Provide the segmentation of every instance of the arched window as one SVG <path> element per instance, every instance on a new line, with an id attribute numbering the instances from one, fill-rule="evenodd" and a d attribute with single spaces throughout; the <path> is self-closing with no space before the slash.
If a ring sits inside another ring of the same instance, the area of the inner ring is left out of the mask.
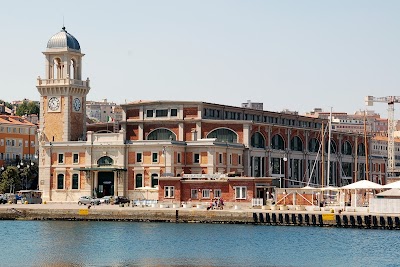
<path id="1" fill-rule="evenodd" d="M 56 58 L 53 60 L 53 64 L 52 68 L 53 68 L 51 75 L 53 79 L 62 79 L 62 67 L 61 60 L 60 58 Z"/>
<path id="2" fill-rule="evenodd" d="M 216 138 L 218 142 L 219 141 L 222 142 L 237 143 L 237 134 L 233 131 L 229 129 L 225 128 L 220 128 L 222 129 L 217 129 L 211 132 L 207 135 L 207 138 Z"/>
<path id="3" fill-rule="evenodd" d="M 75 173 L 75 174 L 72 175 L 72 189 L 79 189 L 79 175 Z"/>
<path id="4" fill-rule="evenodd" d="M 361 144 L 358 144 L 358 150 L 357 152 L 358 156 L 365 156 L 365 147 L 363 143 L 359 143 Z"/>
<path id="5" fill-rule="evenodd" d="M 271 148 L 273 149 L 284 150 L 285 147 L 283 138 L 278 134 L 277 134 L 273 136 L 271 142 Z"/>
<path id="6" fill-rule="evenodd" d="M 331 149 L 330 153 L 333 154 L 337 153 L 337 148 L 336 144 L 334 140 L 331 140 Z M 329 141 L 326 141 L 325 146 L 325 151 L 323 152 L 328 153 L 328 145 Z"/>
<path id="7" fill-rule="evenodd" d="M 296 151 L 303 151 L 303 145 L 302 141 L 298 136 L 294 136 L 291 140 L 291 150 Z"/>
<path id="8" fill-rule="evenodd" d="M 316 138 L 311 138 L 309 141 L 309 152 L 317 152 L 319 151 L 320 143 Z"/>
<path id="9" fill-rule="evenodd" d="M 143 178 L 142 174 L 136 174 L 135 184 L 135 188 L 138 188 L 143 187 Z"/>
<path id="10" fill-rule="evenodd" d="M 64 189 L 64 174 L 58 174 L 57 177 L 57 189 Z"/>
<path id="11" fill-rule="evenodd" d="M 76 79 L 76 63 L 74 59 L 71 59 L 70 63 L 70 67 L 69 72 L 70 79 Z"/>
<path id="12" fill-rule="evenodd" d="M 113 159 L 108 156 L 104 156 L 100 158 L 97 162 L 98 166 L 108 166 L 113 165 Z"/>
<path id="13" fill-rule="evenodd" d="M 265 148 L 265 140 L 262 134 L 258 132 L 257 132 L 253 134 L 251 138 L 251 146 L 257 148 Z"/>
<path id="14" fill-rule="evenodd" d="M 154 130 L 148 134 L 147 139 L 148 140 L 176 140 L 176 136 L 171 130 L 164 128 L 160 128 L 162 129 L 158 129 Z"/>
<path id="15" fill-rule="evenodd" d="M 341 152 L 343 155 L 352 155 L 352 147 L 350 143 L 351 142 L 346 141 L 342 143 L 342 147 Z"/>
<path id="16" fill-rule="evenodd" d="M 158 186 L 158 174 L 154 174 L 154 172 L 151 176 L 151 187 L 155 188 L 154 187 Z"/>

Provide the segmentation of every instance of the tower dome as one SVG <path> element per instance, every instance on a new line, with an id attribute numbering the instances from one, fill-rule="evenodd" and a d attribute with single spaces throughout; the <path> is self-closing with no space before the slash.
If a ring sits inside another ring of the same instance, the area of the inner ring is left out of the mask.
<path id="1" fill-rule="evenodd" d="M 47 44 L 47 48 L 51 49 L 54 48 L 65 48 L 72 49 L 80 51 L 80 46 L 78 40 L 72 35 L 66 31 L 65 27 L 63 27 L 61 31 L 54 35 L 50 38 Z"/>

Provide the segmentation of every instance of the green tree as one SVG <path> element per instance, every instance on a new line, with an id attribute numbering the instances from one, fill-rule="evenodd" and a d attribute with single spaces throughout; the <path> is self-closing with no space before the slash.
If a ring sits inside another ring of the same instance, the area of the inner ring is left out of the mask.
<path id="1" fill-rule="evenodd" d="M 16 115 L 21 116 L 25 115 L 26 114 L 39 114 L 40 108 L 39 110 L 39 106 L 36 102 L 32 101 L 23 101 L 23 103 L 18 106 L 16 110 Z"/>
<path id="2" fill-rule="evenodd" d="M 21 182 L 17 167 L 13 166 L 7 166 L 5 170 L 1 173 L 0 180 L 0 192 L 4 193 L 6 192 L 10 192 L 10 193 L 16 189 L 19 189 L 20 187 Z"/>

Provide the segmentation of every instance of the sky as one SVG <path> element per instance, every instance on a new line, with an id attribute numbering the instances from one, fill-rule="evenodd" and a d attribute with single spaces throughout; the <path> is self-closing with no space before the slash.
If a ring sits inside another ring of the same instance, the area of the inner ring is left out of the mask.
<path id="1" fill-rule="evenodd" d="M 47 41 L 64 26 L 79 42 L 83 54 L 83 78 L 89 77 L 92 88 L 86 99 L 98 101 L 105 99 L 119 104 L 140 100 L 168 100 L 201 101 L 236 106 L 249 100 L 264 103 L 264 109 L 278 112 L 287 109 L 303 114 L 318 107 L 328 111 L 353 113 L 366 108 L 364 98 L 368 95 L 379 97 L 400 95 L 400 16 L 400 1 L 337 0 L 333 1 L 241 0 L 213 0 L 191 1 L 183 0 L 111 1 L 75 0 L 29 1 L 15 0 L 2 3 L 0 11 L 0 49 L 1 53 L 0 76 L 0 99 L 11 101 L 26 98 L 39 101 L 40 96 L 35 87 L 37 76 L 44 77 L 45 66 L 42 52 L 46 50 Z M 377 103 L 371 108 L 387 118 L 386 103 Z M 400 108 L 398 103 L 395 116 L 398 120 Z"/>

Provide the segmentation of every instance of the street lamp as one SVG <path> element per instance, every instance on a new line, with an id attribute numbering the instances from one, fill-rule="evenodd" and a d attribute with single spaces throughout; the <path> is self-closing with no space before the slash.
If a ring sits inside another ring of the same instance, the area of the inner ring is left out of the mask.
<path id="1" fill-rule="evenodd" d="M 280 188 L 282 188 L 282 158 L 280 159 L 279 170 L 280 184 Z M 283 161 L 285 162 L 287 161 L 287 157 L 283 157 Z"/>
<path id="2" fill-rule="evenodd" d="M 166 146 L 163 146 L 162 153 L 164 157 L 164 176 L 166 176 Z"/>

